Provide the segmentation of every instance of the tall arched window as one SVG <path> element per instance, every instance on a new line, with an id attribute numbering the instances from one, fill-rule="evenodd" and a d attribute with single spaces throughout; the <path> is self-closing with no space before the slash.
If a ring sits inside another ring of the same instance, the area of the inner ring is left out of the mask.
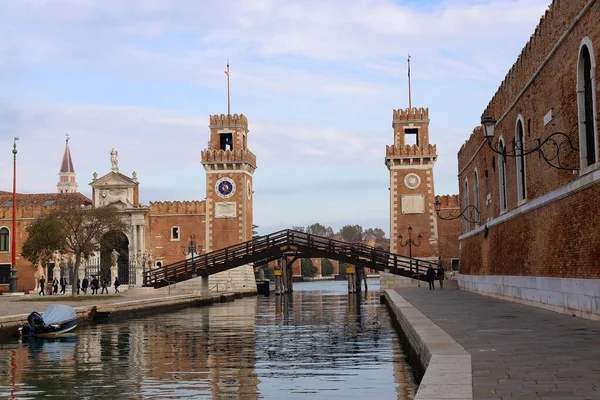
<path id="1" fill-rule="evenodd" d="M 505 156 L 499 153 L 498 158 L 498 168 L 499 190 L 500 212 L 506 211 L 507 205 L 506 177 L 506 163 Z M 505 149 L 505 145 L 504 140 L 500 138 L 498 146 L 498 150 L 503 153 Z"/>
<path id="2" fill-rule="evenodd" d="M 525 158 L 523 153 L 524 145 L 524 135 L 523 120 L 520 115 L 517 123 L 514 141 L 515 141 L 516 168 L 517 174 L 517 196 L 518 202 L 525 202 L 527 194 L 526 189 Z"/>
<path id="3" fill-rule="evenodd" d="M 465 179 L 464 186 L 463 208 L 464 211 L 465 209 L 465 215 L 464 224 L 465 228 L 464 231 L 467 232 L 470 230 L 470 222 L 467 220 L 471 219 L 471 216 L 470 211 L 468 208 L 469 204 L 469 188 L 468 179 Z"/>
<path id="4" fill-rule="evenodd" d="M 9 251 L 10 245 L 10 234 L 8 229 L 9 228 L 4 227 L 0 228 L 0 251 Z"/>
<path id="5" fill-rule="evenodd" d="M 580 49 L 577 79 L 577 86 L 579 118 L 580 160 L 582 170 L 596 163 L 598 158 L 597 149 L 597 128 L 595 118 L 595 97 L 594 90 L 595 84 L 594 79 L 595 63 L 592 44 L 590 38 L 585 38 L 582 42 Z"/>
<path id="6" fill-rule="evenodd" d="M 478 226 L 480 222 L 480 214 L 478 210 L 479 210 L 479 191 L 478 172 L 476 169 L 474 173 L 473 190 L 473 204 L 476 209 L 473 210 L 474 215 L 473 213 L 474 218 L 473 218 L 476 222 L 476 226 Z"/>

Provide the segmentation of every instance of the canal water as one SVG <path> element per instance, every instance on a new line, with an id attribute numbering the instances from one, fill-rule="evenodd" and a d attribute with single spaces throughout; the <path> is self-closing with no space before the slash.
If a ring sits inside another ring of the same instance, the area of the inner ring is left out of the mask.
<path id="1" fill-rule="evenodd" d="M 233 302 L 154 315 L 126 321 L 80 327 L 70 336 L 60 340 L 6 341 L 0 344 L 0 398 L 31 399 L 39 398 L 70 399 L 114 398 L 135 399 L 413 399 L 416 388 L 413 373 L 407 362 L 385 306 L 379 303 L 378 280 L 369 280 L 369 291 L 358 296 L 348 295 L 346 281 L 326 281 L 294 284 L 295 293 L 288 295 L 237 299 Z"/>

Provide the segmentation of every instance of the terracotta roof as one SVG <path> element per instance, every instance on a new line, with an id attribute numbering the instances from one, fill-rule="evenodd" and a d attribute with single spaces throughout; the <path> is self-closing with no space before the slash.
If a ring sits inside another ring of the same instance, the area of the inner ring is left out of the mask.
<path id="1" fill-rule="evenodd" d="M 79 201 L 83 204 L 90 205 L 94 202 L 90 199 L 80 193 L 49 193 L 27 194 L 17 193 L 17 208 L 27 207 L 48 206 L 68 200 L 73 201 Z M 0 191 L 0 207 L 12 207 L 12 192 Z"/>
<path id="2" fill-rule="evenodd" d="M 75 173 L 72 160 L 68 143 L 68 140 L 67 140 L 63 157 L 61 166 L 60 173 Z"/>

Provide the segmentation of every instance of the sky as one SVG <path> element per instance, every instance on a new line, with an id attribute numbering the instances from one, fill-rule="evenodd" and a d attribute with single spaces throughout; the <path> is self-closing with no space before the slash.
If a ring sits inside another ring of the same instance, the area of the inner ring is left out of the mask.
<path id="1" fill-rule="evenodd" d="M 481 114 L 538 24 L 551 0 L 30 0 L 0 0 L 0 150 L 0 190 L 12 191 L 12 137 L 18 137 L 18 193 L 55 192 L 67 132 L 80 192 L 91 197 L 90 183 L 94 172 L 101 176 L 110 172 L 110 149 L 118 149 L 120 173 L 137 173 L 141 202 L 205 199 L 205 173 L 200 161 L 200 152 L 207 147 L 209 114 L 227 113 L 227 79 L 223 71 L 229 58 L 231 78 L 231 112 L 245 114 L 249 121 L 248 147 L 257 157 L 258 168 L 254 176 L 254 220 L 260 234 L 319 222 L 336 230 L 347 224 L 389 231 L 389 173 L 384 163 L 386 145 L 393 144 L 392 109 L 408 108 L 407 55 L 411 55 L 412 106 L 430 108 L 430 142 L 437 145 L 438 159 L 434 171 L 436 194 L 458 194 L 456 154 L 480 120 Z"/>

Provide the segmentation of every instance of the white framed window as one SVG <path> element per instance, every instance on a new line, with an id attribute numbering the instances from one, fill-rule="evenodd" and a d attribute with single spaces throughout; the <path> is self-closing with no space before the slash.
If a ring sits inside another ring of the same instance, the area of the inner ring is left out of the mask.
<path id="1" fill-rule="evenodd" d="M 499 191 L 500 213 L 504 213 L 507 208 L 507 199 L 506 176 L 506 157 L 503 155 L 505 150 L 505 140 L 501 137 L 498 143 L 498 149 L 501 154 L 498 154 L 498 171 Z"/>
<path id="2" fill-rule="evenodd" d="M 473 206 L 477 209 L 473 209 L 473 214 L 474 218 L 472 218 L 476 221 L 475 225 L 479 227 L 480 219 L 480 212 L 477 210 L 480 210 L 479 193 L 479 185 L 478 172 L 477 167 L 474 172 L 473 187 Z"/>
<path id="3" fill-rule="evenodd" d="M 592 43 L 588 36 L 581 41 L 579 52 L 577 76 L 577 88 L 579 131 L 580 165 L 581 173 L 585 173 L 595 168 L 598 160 L 597 125 L 595 109 L 595 74 L 596 66 Z"/>
<path id="4" fill-rule="evenodd" d="M 526 184 L 525 155 L 523 154 L 524 146 L 524 118 L 520 115 L 518 116 L 516 124 L 514 141 L 515 145 L 515 152 L 517 180 L 517 198 L 518 206 L 526 202 L 527 195 Z"/>
<path id="5" fill-rule="evenodd" d="M 10 232 L 8 228 L 4 227 L 3 227 L 1 228 L 0 229 L 0 251 L 5 252 L 11 251 L 10 250 Z"/>
<path id="6" fill-rule="evenodd" d="M 180 239 L 180 227 L 178 226 L 175 226 L 171 227 L 171 240 L 174 241 L 179 241 Z"/>

